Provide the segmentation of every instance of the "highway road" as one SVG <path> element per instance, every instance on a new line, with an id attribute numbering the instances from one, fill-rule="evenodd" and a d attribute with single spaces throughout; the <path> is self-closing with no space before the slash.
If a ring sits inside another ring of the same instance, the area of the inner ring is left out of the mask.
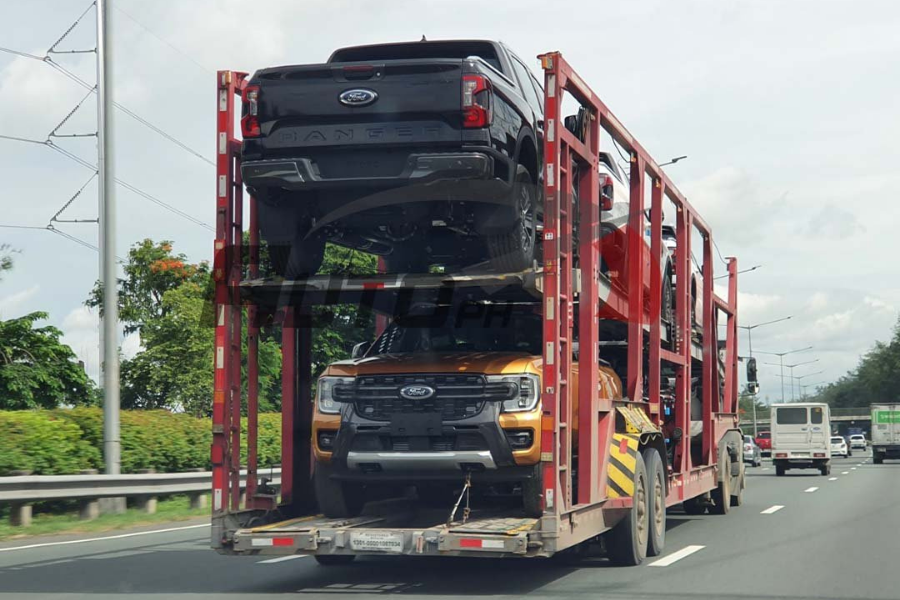
<path id="1" fill-rule="evenodd" d="M 231 594 L 252 600 L 287 594 L 332 598 L 337 594 L 369 597 L 395 595 L 413 600 L 456 597 L 545 598 L 584 597 L 618 600 L 825 599 L 897 599 L 900 595 L 897 579 L 900 520 L 900 461 L 873 466 L 870 456 L 855 455 L 849 459 L 835 459 L 831 478 L 812 471 L 793 471 L 779 479 L 768 461 L 750 470 L 744 505 L 723 516 L 688 517 L 676 509 L 670 510 L 666 553 L 635 568 L 613 568 L 602 558 L 590 559 L 575 566 L 552 560 L 365 558 L 343 567 L 322 567 L 309 557 L 270 559 L 220 556 L 208 549 L 208 526 L 202 523 L 176 524 L 164 529 L 106 533 L 100 538 L 38 538 L 0 546 L 0 600 L 25 599 L 136 598 L 219 599 Z"/>

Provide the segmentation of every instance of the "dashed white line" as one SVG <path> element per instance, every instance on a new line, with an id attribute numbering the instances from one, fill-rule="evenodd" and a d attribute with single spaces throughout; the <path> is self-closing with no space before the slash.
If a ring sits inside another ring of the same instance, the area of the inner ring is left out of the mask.
<path id="1" fill-rule="evenodd" d="M 296 555 L 291 555 L 278 557 L 270 559 L 260 561 L 256 564 L 273 564 L 291 560 L 295 559 L 304 558 L 308 555 L 294 554 Z"/>
<path id="2" fill-rule="evenodd" d="M 816 487 L 810 487 L 803 491 L 806 493 L 812 493 L 818 490 L 820 488 Z"/>
<path id="3" fill-rule="evenodd" d="M 839 478 L 835 477 L 831 477 L 827 480 L 830 481 L 835 481 Z"/>
<path id="4" fill-rule="evenodd" d="M 845 475 L 849 474 L 849 471 L 845 471 L 841 473 L 841 475 Z"/>
<path id="5" fill-rule="evenodd" d="M 765 467 L 760 470 L 764 471 L 768 471 L 769 469 L 769 467 Z"/>
<path id="6" fill-rule="evenodd" d="M 760 514 L 772 514 L 784 508 L 784 506 L 782 505 L 773 505 L 773 506 L 762 511 L 761 512 Z"/>
<path id="7" fill-rule="evenodd" d="M 852 471 L 857 469 L 857 467 L 852 467 L 850 470 Z"/>
<path id="8" fill-rule="evenodd" d="M 34 544 L 4 548 L 0 548 L 0 552 L 7 552 L 37 548 L 66 545 L 112 540 L 140 536 L 178 531 L 210 527 L 210 523 L 204 523 L 202 524 L 185 526 L 136 532 L 102 537 L 71 540 Z"/>
<path id="9" fill-rule="evenodd" d="M 666 567 L 706 547 L 702 545 L 690 545 L 650 564 L 647 566 Z"/>

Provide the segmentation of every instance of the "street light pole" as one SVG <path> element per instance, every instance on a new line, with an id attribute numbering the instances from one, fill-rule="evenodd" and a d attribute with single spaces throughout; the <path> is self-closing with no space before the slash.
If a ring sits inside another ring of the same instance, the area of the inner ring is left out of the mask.
<path id="1" fill-rule="evenodd" d="M 813 348 L 813 346 L 808 346 L 808 347 L 780 353 L 758 351 L 758 353 L 763 354 L 771 355 L 779 357 L 779 364 L 781 372 L 781 400 L 783 404 L 785 402 L 784 387 L 784 374 L 783 370 L 784 368 L 783 357 L 787 355 L 809 350 Z M 793 394 L 793 387 L 792 392 Z"/>
<path id="2" fill-rule="evenodd" d="M 118 350 L 118 305 L 115 236 L 115 185 L 113 143 L 113 125 L 114 107 L 112 87 L 109 83 L 112 76 L 112 58 L 110 45 L 109 0 L 96 0 L 97 33 L 98 149 L 98 172 L 100 239 L 99 247 L 101 259 L 100 282 L 102 293 L 102 373 L 104 420 L 103 429 L 103 441 L 105 472 L 109 475 L 120 474 L 120 438 L 119 415 L 120 404 Z"/>
<path id="3" fill-rule="evenodd" d="M 786 317 L 762 323 L 746 326 L 737 326 L 748 331 L 748 345 L 749 357 L 753 358 L 752 339 L 752 330 L 759 327 L 776 323 L 792 319 L 792 315 Z M 758 436 L 758 431 L 757 410 L 755 397 L 751 397 L 752 405 L 754 439 Z M 754 270 L 759 267 L 757 266 L 748 270 Z"/>

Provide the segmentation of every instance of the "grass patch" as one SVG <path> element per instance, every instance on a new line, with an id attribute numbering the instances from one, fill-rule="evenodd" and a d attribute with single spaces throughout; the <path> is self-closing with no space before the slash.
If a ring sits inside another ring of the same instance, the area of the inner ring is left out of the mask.
<path id="1" fill-rule="evenodd" d="M 158 501 L 156 514 L 146 514 L 131 506 L 122 514 L 102 515 L 93 521 L 81 521 L 76 511 L 62 514 L 42 513 L 35 512 L 31 527 L 12 527 L 9 523 L 8 510 L 2 511 L 2 521 L 0 521 L 0 541 L 9 541 L 34 536 L 69 533 L 93 533 L 153 524 L 188 520 L 210 516 L 210 508 L 191 509 L 188 496 L 172 496 Z"/>

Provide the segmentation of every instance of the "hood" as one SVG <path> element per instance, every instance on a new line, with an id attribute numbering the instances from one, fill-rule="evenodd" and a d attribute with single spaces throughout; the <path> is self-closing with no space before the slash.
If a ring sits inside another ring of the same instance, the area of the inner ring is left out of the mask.
<path id="1" fill-rule="evenodd" d="M 534 373 L 539 375 L 542 362 L 541 357 L 518 352 L 465 352 L 461 353 L 417 353 L 385 354 L 336 362 L 328 366 L 323 375 L 347 376 L 404 373 L 456 373 L 465 372 L 491 374 Z"/>

